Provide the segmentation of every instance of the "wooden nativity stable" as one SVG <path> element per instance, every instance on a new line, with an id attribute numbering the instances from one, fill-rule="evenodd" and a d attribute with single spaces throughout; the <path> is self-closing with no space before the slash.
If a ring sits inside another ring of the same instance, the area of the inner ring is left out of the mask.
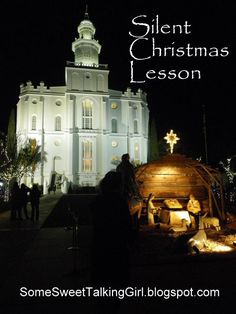
<path id="1" fill-rule="evenodd" d="M 225 220 L 224 199 L 220 173 L 217 169 L 214 169 L 209 166 L 180 154 L 171 154 L 165 156 L 158 160 L 152 161 L 141 166 L 136 169 L 136 178 L 139 184 L 140 192 L 144 199 L 148 199 L 151 192 L 155 195 L 155 201 L 161 206 L 166 199 L 177 199 L 185 208 L 189 198 L 190 194 L 192 194 L 200 201 L 203 211 L 208 211 L 210 216 L 218 216 L 222 222 Z"/>

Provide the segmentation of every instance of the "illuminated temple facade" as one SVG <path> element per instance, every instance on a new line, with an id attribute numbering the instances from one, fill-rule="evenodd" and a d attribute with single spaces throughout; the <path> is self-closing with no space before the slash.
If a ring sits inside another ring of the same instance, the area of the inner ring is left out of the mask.
<path id="1" fill-rule="evenodd" d="M 74 62 L 67 62 L 65 69 L 65 86 L 46 87 L 42 81 L 38 86 L 33 86 L 30 81 L 20 87 L 20 95 L 17 107 L 17 134 L 23 141 L 29 138 L 36 139 L 47 159 L 35 172 L 34 181 L 43 186 L 45 194 L 52 183 L 52 177 L 57 178 L 57 182 L 61 181 L 62 190 L 66 193 L 69 183 L 76 187 L 85 186 L 96 186 L 100 179 L 120 161 L 121 155 L 128 152 L 133 160 L 137 163 L 143 163 L 147 161 L 148 138 L 148 126 L 149 112 L 146 99 L 146 94 L 139 89 L 135 94 L 129 88 L 124 92 L 109 89 L 108 78 L 109 73 L 108 66 L 99 64 L 99 57 L 101 46 L 94 37 L 95 27 L 86 14 L 84 19 L 78 26 L 78 36 L 72 44 L 72 50 L 74 54 Z M 31 178 L 25 178 L 27 184 Z"/>

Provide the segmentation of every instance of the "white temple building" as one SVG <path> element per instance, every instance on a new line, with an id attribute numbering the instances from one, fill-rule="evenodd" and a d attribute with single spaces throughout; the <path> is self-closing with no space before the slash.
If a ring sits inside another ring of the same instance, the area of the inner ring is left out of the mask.
<path id="1" fill-rule="evenodd" d="M 129 87 L 125 92 L 108 89 L 108 77 L 109 73 L 108 66 L 99 64 L 99 55 L 102 47 L 94 37 L 95 29 L 86 12 L 84 19 L 77 28 L 79 36 L 72 44 L 72 50 L 74 54 L 74 62 L 67 62 L 65 69 L 65 85 L 48 87 L 42 82 L 37 86 L 33 86 L 30 81 L 20 87 L 19 101 L 17 105 L 17 134 L 22 138 L 21 142 L 29 138 L 36 139 L 37 143 L 41 146 L 42 152 L 46 152 L 47 161 L 43 162 L 40 168 L 35 170 L 34 181 L 44 187 L 44 193 L 47 193 L 48 188 L 52 183 L 62 183 L 62 189 L 65 193 L 70 183 L 75 187 L 88 186 L 96 186 L 102 177 L 119 162 L 122 154 L 129 153 L 132 160 L 137 163 L 143 163 L 147 162 L 148 138 L 148 129 L 149 111 L 145 94 L 140 89 L 134 94 Z M 31 178 L 25 178 L 27 184 Z"/>

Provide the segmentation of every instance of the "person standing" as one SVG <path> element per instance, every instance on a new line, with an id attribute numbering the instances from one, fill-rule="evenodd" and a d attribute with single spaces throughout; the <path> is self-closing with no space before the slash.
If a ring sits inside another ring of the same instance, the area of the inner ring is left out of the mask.
<path id="1" fill-rule="evenodd" d="M 138 187 L 135 177 L 135 173 L 134 166 L 131 164 L 130 159 L 130 155 L 127 153 L 122 155 L 121 162 L 116 168 L 116 172 L 120 172 L 122 177 L 123 187 L 123 192 L 125 199 L 129 200 L 134 197 L 141 198 Z"/>
<path id="2" fill-rule="evenodd" d="M 11 220 L 16 220 L 16 216 L 18 215 L 18 219 L 21 220 L 22 220 L 21 211 L 21 203 L 20 194 L 20 190 L 19 186 L 17 182 L 14 182 L 13 186 L 11 190 L 10 198 L 11 208 Z"/>
<path id="3" fill-rule="evenodd" d="M 194 218 L 195 226 L 198 230 L 199 226 L 199 217 L 201 214 L 201 207 L 200 203 L 195 197 L 193 194 L 190 194 L 189 200 L 187 204 L 187 209 L 190 215 Z"/>
<path id="4" fill-rule="evenodd" d="M 100 286 L 114 286 L 116 287 L 126 283 L 128 266 L 128 244 L 131 238 L 132 228 L 130 215 L 127 201 L 123 197 L 121 190 L 122 179 L 120 173 L 109 171 L 100 182 L 100 192 L 95 201 L 91 205 L 93 220 L 93 266 L 92 279 L 94 280 L 94 284 L 98 284 Z"/>
<path id="5" fill-rule="evenodd" d="M 119 289 L 127 287 L 129 282 L 129 253 L 128 249 L 132 234 L 131 218 L 127 201 L 123 198 L 122 189 L 122 178 L 120 173 L 109 171 L 101 181 L 99 187 L 99 194 L 91 205 L 93 221 L 92 259 L 91 278 L 93 286 L 97 288 L 101 287 Z M 120 304 L 120 300 L 112 299 L 108 300 L 105 298 L 99 300 L 99 298 L 94 300 L 94 308 L 97 313 L 111 313 L 115 314 L 119 310 Z"/>
<path id="6" fill-rule="evenodd" d="M 142 209 L 142 197 L 139 191 L 139 189 L 135 176 L 135 169 L 131 162 L 130 161 L 130 156 L 127 152 L 126 154 L 123 154 L 121 159 L 121 163 L 117 166 L 116 171 L 117 172 L 121 174 L 122 182 L 123 197 L 128 201 L 129 208 L 132 220 L 132 224 L 134 231 L 138 232 L 139 228 L 139 221 Z"/>
<path id="7" fill-rule="evenodd" d="M 33 222 L 35 217 L 36 221 L 38 221 L 39 217 L 39 208 L 40 196 L 40 192 L 36 184 L 34 184 L 30 192 L 31 211 L 31 219 Z"/>
<path id="8" fill-rule="evenodd" d="M 21 205 L 21 209 L 23 209 L 24 215 L 26 219 L 29 219 L 28 214 L 27 208 L 28 200 L 28 194 L 30 191 L 30 189 L 23 183 L 21 184 L 20 193 Z"/>

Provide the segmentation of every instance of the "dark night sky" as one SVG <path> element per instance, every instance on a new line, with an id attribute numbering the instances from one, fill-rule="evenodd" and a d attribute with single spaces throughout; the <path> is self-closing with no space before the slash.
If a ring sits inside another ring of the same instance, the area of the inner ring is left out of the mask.
<path id="1" fill-rule="evenodd" d="M 6 131 L 7 122 L 11 108 L 15 106 L 18 100 L 20 83 L 30 80 L 37 86 L 42 79 L 49 86 L 64 85 L 64 70 L 66 61 L 73 61 L 73 54 L 71 50 L 71 43 L 77 35 L 77 26 L 84 17 L 85 3 L 89 4 L 89 15 L 97 30 L 95 36 L 103 47 L 100 56 L 100 63 L 108 64 L 110 71 L 110 88 L 124 90 L 129 86 L 135 91 L 140 88 L 148 93 L 148 102 L 151 113 L 156 119 L 159 139 L 163 138 L 169 129 L 174 129 L 181 139 L 178 145 L 177 151 L 192 157 L 204 156 L 204 141 L 202 123 L 202 104 L 206 106 L 207 135 L 209 160 L 211 164 L 235 154 L 236 133 L 234 130 L 235 116 L 232 111 L 234 102 L 233 87 L 235 83 L 233 56 L 233 41 L 235 37 L 235 6 L 233 1 L 146 1 L 88 1 L 25 1 L 1 1 L 0 6 L 1 16 L 0 20 L 1 48 L 0 52 L 1 72 L 1 102 L 0 131 Z M 169 46 L 174 41 L 176 46 L 181 46 L 189 42 L 192 46 L 203 47 L 229 47 L 230 53 L 227 58 L 186 58 L 161 58 L 155 57 L 150 61 L 140 61 L 137 67 L 140 71 L 139 75 L 143 76 L 146 71 L 152 69 L 158 71 L 162 69 L 200 69 L 202 74 L 202 80 L 149 80 L 144 84 L 130 84 L 130 60 L 129 49 L 132 39 L 128 33 L 133 27 L 131 22 L 132 18 L 141 14 L 147 15 L 150 19 L 159 14 L 161 24 L 182 24 L 186 19 L 192 26 L 190 35 L 154 35 L 159 46 Z"/>

